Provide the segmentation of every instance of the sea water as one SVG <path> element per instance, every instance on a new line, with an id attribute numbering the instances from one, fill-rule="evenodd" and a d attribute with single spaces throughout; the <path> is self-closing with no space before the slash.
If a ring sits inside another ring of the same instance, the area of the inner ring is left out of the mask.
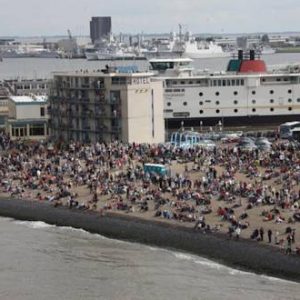
<path id="1" fill-rule="evenodd" d="M 299 299 L 300 284 L 262 275 L 240 271 L 194 255 L 132 243 L 109 239 L 95 234 L 91 234 L 83 230 L 73 229 L 69 227 L 58 227 L 39 222 L 18 221 L 0 217 L 0 300 L 53 299 L 161 299 L 254 299 Z"/>

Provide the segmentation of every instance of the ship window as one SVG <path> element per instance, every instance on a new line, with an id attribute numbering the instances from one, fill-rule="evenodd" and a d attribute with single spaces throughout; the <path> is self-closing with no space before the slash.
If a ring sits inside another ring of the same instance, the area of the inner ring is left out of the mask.
<path id="1" fill-rule="evenodd" d="M 202 91 L 201 93 L 200 91 L 199 96 L 202 97 L 203 95 Z"/>
<path id="2" fill-rule="evenodd" d="M 274 99 L 270 99 L 270 103 L 274 103 Z"/>
<path id="3" fill-rule="evenodd" d="M 232 85 L 230 84 L 230 80 L 227 80 L 227 86 L 228 86 Z"/>
<path id="4" fill-rule="evenodd" d="M 234 109 L 234 112 L 237 113 L 238 111 L 238 109 Z"/>
<path id="5" fill-rule="evenodd" d="M 218 109 L 217 108 L 216 113 L 220 113 L 220 110 Z"/>
<path id="6" fill-rule="evenodd" d="M 165 91 L 166 93 L 170 93 L 174 90 L 170 89 L 166 89 Z"/>
<path id="7" fill-rule="evenodd" d="M 280 82 L 281 80 L 281 78 L 276 78 L 276 81 Z"/>
<path id="8" fill-rule="evenodd" d="M 244 79 L 241 79 L 241 84 L 243 87 L 244 83 Z"/>
<path id="9" fill-rule="evenodd" d="M 256 109 L 254 108 L 253 107 L 252 112 L 256 112 Z"/>
<path id="10" fill-rule="evenodd" d="M 201 101 L 200 100 L 199 105 L 203 105 L 203 102 Z"/>
<path id="11" fill-rule="evenodd" d="M 235 80 L 231 80 L 231 85 L 234 86 L 235 86 Z"/>
<path id="12" fill-rule="evenodd" d="M 238 78 L 236 81 L 236 85 L 239 86 L 240 84 L 240 80 Z"/>
<path id="13" fill-rule="evenodd" d="M 219 105 L 221 103 L 218 101 L 216 101 L 216 105 Z"/>
<path id="14" fill-rule="evenodd" d="M 187 102 L 183 102 L 183 105 L 186 106 L 187 104 Z"/>
<path id="15" fill-rule="evenodd" d="M 300 98 L 299 99 L 298 97 L 297 102 L 300 102 Z"/>
<path id="16" fill-rule="evenodd" d="M 169 102 L 168 101 L 167 106 L 171 106 L 171 102 Z"/>
<path id="17" fill-rule="evenodd" d="M 180 81 L 180 84 L 184 85 L 186 82 L 184 81 Z"/>
<path id="18" fill-rule="evenodd" d="M 272 90 L 270 90 L 270 94 L 273 94 L 275 92 Z"/>
<path id="19" fill-rule="evenodd" d="M 199 113 L 202 114 L 203 114 L 203 110 L 200 110 Z"/>
<path id="20" fill-rule="evenodd" d="M 264 78 L 262 78 L 262 82 L 265 82 L 267 80 Z"/>
<path id="21" fill-rule="evenodd" d="M 176 85 L 177 83 L 177 81 L 173 81 L 172 84 Z"/>
<path id="22" fill-rule="evenodd" d="M 216 92 L 215 95 L 218 96 L 219 96 L 219 92 Z"/>
<path id="23" fill-rule="evenodd" d="M 255 95 L 256 93 L 256 91 L 252 91 L 252 95 Z"/>
<path id="24" fill-rule="evenodd" d="M 238 104 L 238 101 L 236 100 L 234 100 L 234 104 Z"/>
<path id="25" fill-rule="evenodd" d="M 289 100 L 288 98 L 288 102 L 291 103 L 292 101 L 291 97 Z"/>
<path id="26" fill-rule="evenodd" d="M 237 95 L 239 93 L 236 91 L 234 91 L 234 95 Z"/>
<path id="27" fill-rule="evenodd" d="M 193 81 L 189 81 L 189 84 L 193 84 L 194 82 Z"/>
<path id="28" fill-rule="evenodd" d="M 222 81 L 220 80 L 218 80 L 218 86 L 221 86 L 222 85 Z"/>
<path id="29" fill-rule="evenodd" d="M 274 108 L 270 108 L 270 111 L 273 112 L 274 110 Z"/>
<path id="30" fill-rule="evenodd" d="M 288 110 L 291 111 L 292 109 L 292 107 L 289 107 Z"/>
<path id="31" fill-rule="evenodd" d="M 218 84 L 217 80 L 213 80 L 213 86 L 217 86 Z"/>
<path id="32" fill-rule="evenodd" d="M 222 86 L 226 86 L 226 80 L 223 80 L 222 82 Z"/>
<path id="33" fill-rule="evenodd" d="M 288 93 L 291 94 L 292 92 L 292 90 L 288 90 Z"/>
<path id="34" fill-rule="evenodd" d="M 252 103 L 255 104 L 256 102 L 255 98 L 254 100 L 253 98 Z"/>
<path id="35" fill-rule="evenodd" d="M 185 89 L 181 89 L 181 92 L 185 92 Z"/>
<path id="36" fill-rule="evenodd" d="M 288 78 L 285 78 L 282 80 L 287 81 L 288 81 Z"/>

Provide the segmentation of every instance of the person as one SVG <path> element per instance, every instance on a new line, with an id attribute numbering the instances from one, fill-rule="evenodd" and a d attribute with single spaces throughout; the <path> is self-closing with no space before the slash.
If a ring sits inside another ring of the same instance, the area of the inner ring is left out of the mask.
<path id="1" fill-rule="evenodd" d="M 292 238 L 290 233 L 287 237 L 287 244 L 286 253 L 287 255 L 291 254 L 292 250 L 291 248 Z"/>
<path id="2" fill-rule="evenodd" d="M 262 226 L 259 231 L 260 239 L 260 241 L 263 241 L 264 239 L 264 230 Z"/>
<path id="3" fill-rule="evenodd" d="M 240 233 L 241 235 L 241 231 L 240 227 L 237 227 L 235 231 L 237 241 L 238 239 L 239 241 Z"/>
<path id="4" fill-rule="evenodd" d="M 272 231 L 270 228 L 268 231 L 268 242 L 271 243 L 272 241 Z"/>

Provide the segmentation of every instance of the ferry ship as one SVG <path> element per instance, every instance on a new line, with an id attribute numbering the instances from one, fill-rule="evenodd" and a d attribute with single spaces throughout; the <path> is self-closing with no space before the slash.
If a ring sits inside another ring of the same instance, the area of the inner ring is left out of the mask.
<path id="1" fill-rule="evenodd" d="M 300 73 L 299 66 L 295 66 L 281 70 L 268 72 L 264 61 L 257 57 L 253 49 L 245 55 L 241 49 L 236 57 L 231 59 L 228 64 L 227 70 L 223 72 L 195 71 L 191 66 L 192 60 L 187 58 L 153 59 L 149 61 L 152 69 L 164 84 L 164 115 L 167 128 L 178 128 L 184 124 L 184 126 L 214 126 L 218 124 L 225 126 L 275 125 L 288 121 L 300 120 Z"/>

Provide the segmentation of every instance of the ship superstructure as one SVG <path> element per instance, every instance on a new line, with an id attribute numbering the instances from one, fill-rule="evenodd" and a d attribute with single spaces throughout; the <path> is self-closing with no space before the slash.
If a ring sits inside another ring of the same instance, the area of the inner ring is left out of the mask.
<path id="1" fill-rule="evenodd" d="M 251 51 L 249 55 L 244 55 L 243 51 L 239 51 L 238 57 L 230 59 L 226 72 L 195 71 L 190 66 L 191 61 L 183 58 L 171 59 L 157 59 L 149 60 L 153 70 L 157 70 L 157 74 L 164 82 L 164 115 L 167 127 L 179 127 L 182 122 L 187 126 L 210 126 L 218 124 L 237 125 L 241 126 L 261 124 L 274 124 L 290 120 L 300 120 L 300 75 L 299 68 L 295 67 L 277 71 L 268 72 L 265 63 Z"/>

